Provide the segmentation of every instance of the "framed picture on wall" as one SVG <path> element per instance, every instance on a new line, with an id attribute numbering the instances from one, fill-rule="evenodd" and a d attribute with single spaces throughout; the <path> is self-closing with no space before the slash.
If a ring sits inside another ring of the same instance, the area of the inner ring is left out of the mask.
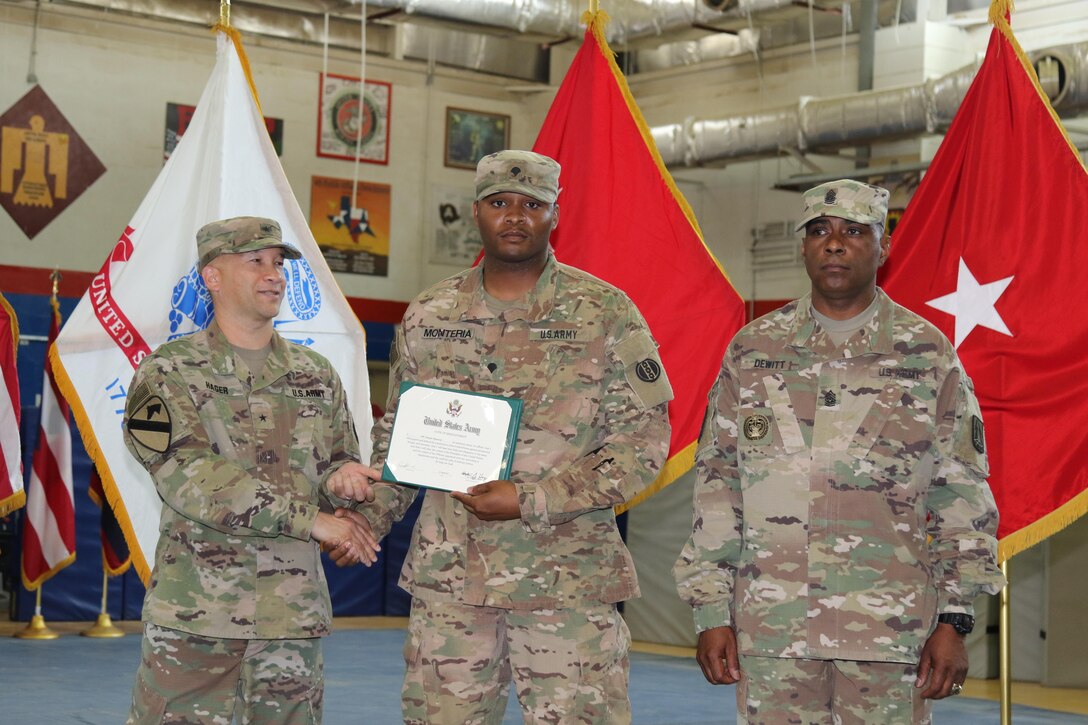
<path id="1" fill-rule="evenodd" d="M 366 80 L 361 101 L 359 78 L 330 74 L 319 74 L 320 82 L 317 156 L 354 160 L 357 142 L 359 146 L 359 161 L 378 164 L 388 164 L 390 106 L 391 102 L 391 83 Z"/>
<path id="2" fill-rule="evenodd" d="M 388 273 L 391 221 L 391 186 L 384 184 L 359 181 L 355 186 L 355 197 L 352 201 L 353 181 L 348 179 L 313 176 L 311 190 L 310 229 L 330 269 L 337 272 L 386 277 Z"/>
<path id="3" fill-rule="evenodd" d="M 452 107 L 448 107 L 446 113 L 444 162 L 447 167 L 475 169 L 478 161 L 485 155 L 508 148 L 510 136 L 510 116 L 501 114 L 493 114 Z"/>

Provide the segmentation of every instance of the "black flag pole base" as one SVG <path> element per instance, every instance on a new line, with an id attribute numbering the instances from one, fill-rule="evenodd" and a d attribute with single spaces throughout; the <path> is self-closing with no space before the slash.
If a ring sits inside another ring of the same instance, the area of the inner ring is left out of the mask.
<path id="1" fill-rule="evenodd" d="M 20 639 L 41 640 L 50 640 L 58 638 L 60 636 L 48 627 L 42 615 L 36 614 L 32 618 L 27 627 L 23 630 L 14 634 L 13 636 Z"/>
<path id="2" fill-rule="evenodd" d="M 123 631 L 114 625 L 108 613 L 100 613 L 94 625 L 88 629 L 80 632 L 81 636 L 96 638 L 114 638 L 121 637 L 125 635 Z"/>

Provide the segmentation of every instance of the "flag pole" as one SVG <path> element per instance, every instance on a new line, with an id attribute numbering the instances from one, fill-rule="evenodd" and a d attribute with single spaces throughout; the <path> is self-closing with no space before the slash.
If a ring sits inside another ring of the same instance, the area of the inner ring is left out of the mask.
<path id="1" fill-rule="evenodd" d="M 219 23 L 225 27 L 230 27 L 230 0 L 221 0 L 220 5 L 220 18 Z"/>
<path id="2" fill-rule="evenodd" d="M 599 0 L 589 0 L 589 11 L 591 14 L 595 14 L 599 12 Z"/>
<path id="3" fill-rule="evenodd" d="M 103 556 L 102 594 L 101 599 L 100 612 L 94 625 L 79 634 L 92 638 L 115 638 L 124 636 L 125 632 L 113 625 L 107 609 L 108 581 L 108 573 L 106 568 L 105 557 Z M 103 505 L 107 505 L 104 501 Z"/>
<path id="4" fill-rule="evenodd" d="M 35 640 L 50 640 L 58 638 L 59 635 L 48 627 L 41 613 L 42 585 L 40 584 L 36 590 L 36 594 L 35 613 L 25 629 L 15 634 L 15 638 Z"/>
<path id="5" fill-rule="evenodd" d="M 1011 639 L 1010 614 L 1011 604 L 1009 570 L 1009 563 L 1007 559 L 1001 563 L 1001 569 L 1006 579 L 1006 584 L 1000 594 L 999 640 L 1000 692 L 1000 725 L 1011 725 L 1012 720 L 1011 715 L 1012 698 L 1011 685 L 1012 681 L 1011 662 Z"/>

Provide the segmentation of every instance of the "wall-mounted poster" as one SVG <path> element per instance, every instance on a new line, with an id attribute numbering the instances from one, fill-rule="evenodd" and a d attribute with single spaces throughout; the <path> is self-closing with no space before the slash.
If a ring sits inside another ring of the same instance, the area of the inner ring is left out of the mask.
<path id="1" fill-rule="evenodd" d="M 431 217 L 433 230 L 433 244 L 430 256 L 430 262 L 438 264 L 446 264 L 467 268 L 475 262 L 482 248 L 481 236 L 472 216 L 472 207 L 474 196 L 460 188 L 434 185 L 432 191 Z"/>
<path id="2" fill-rule="evenodd" d="M 320 75 L 319 113 L 317 151 L 317 156 L 354 160 L 357 139 L 360 139 L 359 160 L 370 163 L 387 164 L 388 160 L 391 84 L 385 82 L 366 80 L 363 99 L 360 103 L 359 79 L 335 74 Z"/>
<path id="3" fill-rule="evenodd" d="M 444 162 L 446 166 L 458 168 L 475 169 L 478 161 L 485 155 L 508 148 L 510 135 L 510 115 L 492 114 L 450 107 L 446 110 L 445 145 Z"/>
<path id="4" fill-rule="evenodd" d="M 167 103 L 166 111 L 166 122 L 164 140 L 164 163 L 170 156 L 187 129 L 196 109 L 194 105 Z M 283 156 L 283 140 L 284 120 L 265 116 L 264 121 L 271 140 L 278 156 Z"/>
<path id="5" fill-rule="evenodd" d="M 0 204 L 27 236 L 32 239 L 71 204 L 106 171 L 104 166 L 40 86 L 35 86 L 0 116 Z"/>
<path id="6" fill-rule="evenodd" d="M 310 229 L 329 266 L 332 271 L 387 277 L 390 243 L 391 213 L 391 189 L 390 185 L 359 181 L 353 205 L 351 201 L 352 180 L 313 176 L 311 191 Z"/>

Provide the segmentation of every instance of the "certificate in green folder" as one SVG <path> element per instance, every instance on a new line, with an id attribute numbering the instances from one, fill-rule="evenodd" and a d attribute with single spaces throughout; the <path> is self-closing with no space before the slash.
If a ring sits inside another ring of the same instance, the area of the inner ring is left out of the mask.
<path id="1" fill-rule="evenodd" d="M 411 485 L 450 491 L 466 491 L 471 486 L 493 480 L 509 479 L 523 405 L 521 400 L 406 382 L 402 382 L 382 479 Z"/>

